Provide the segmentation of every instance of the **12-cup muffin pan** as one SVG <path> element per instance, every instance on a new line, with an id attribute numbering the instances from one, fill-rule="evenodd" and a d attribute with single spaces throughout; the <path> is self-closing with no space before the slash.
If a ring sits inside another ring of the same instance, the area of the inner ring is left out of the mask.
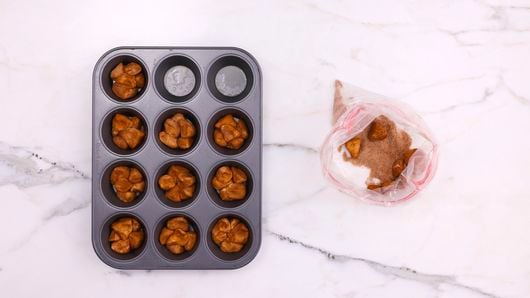
<path id="1" fill-rule="evenodd" d="M 96 253 L 102 261 L 112 267 L 122 269 L 235 269 L 248 264 L 257 255 L 261 241 L 262 95 L 262 78 L 258 62 L 246 51 L 230 47 L 121 47 L 110 50 L 101 57 L 95 66 L 93 74 L 92 185 L 92 242 Z M 197 189 L 193 198 L 177 203 L 167 200 L 158 185 L 158 178 L 173 164 L 184 165 L 197 177 Z M 173 255 L 158 242 L 160 231 L 167 219 L 176 216 L 185 216 L 198 237 L 194 250 L 178 255 Z M 111 250 L 108 238 L 112 221 L 124 216 L 135 217 L 144 226 L 145 238 L 141 247 L 127 254 L 118 254 Z M 162 129 L 164 120 L 177 112 L 183 112 L 197 128 L 197 135 L 190 150 L 177 150 L 166 147 L 159 141 L 158 134 Z M 236 253 L 223 253 L 211 239 L 211 230 L 218 219 L 224 217 L 237 218 L 246 224 L 249 230 L 249 239 L 243 249 Z M 248 175 L 246 199 L 240 201 L 221 201 L 210 180 L 221 165 L 237 165 Z M 120 165 L 133 166 L 142 172 L 147 188 L 134 202 L 127 204 L 117 199 L 110 181 L 110 174 L 113 168 Z M 142 66 L 146 86 L 134 97 L 129 100 L 120 100 L 112 91 L 111 70 L 120 63 L 136 62 Z M 111 130 L 112 117 L 117 113 L 140 117 L 146 136 L 141 144 L 133 150 L 123 150 L 113 144 Z M 249 131 L 249 137 L 240 149 L 232 150 L 220 147 L 212 140 L 215 122 L 228 113 L 245 121 Z M 181 97 L 168 92 L 164 84 L 164 75 L 171 67 L 183 65 L 191 70 L 195 78 L 195 84 L 190 93 Z M 216 73 L 227 66 L 235 66 L 244 72 L 247 84 L 238 95 L 228 97 L 216 88 Z"/>

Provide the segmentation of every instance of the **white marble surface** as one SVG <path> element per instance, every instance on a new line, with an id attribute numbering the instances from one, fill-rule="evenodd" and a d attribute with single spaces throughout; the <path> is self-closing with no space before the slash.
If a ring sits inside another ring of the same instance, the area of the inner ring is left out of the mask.
<path id="1" fill-rule="evenodd" d="M 162 1 L 26 1 L 0 0 L 0 226 L 0 292 L 2 297 L 109 297 L 113 295 L 132 297 L 322 297 L 530 297 L 530 192 L 527 187 L 530 173 L 530 82 L 530 0 L 391 1 Z M 261 252 L 251 264 L 236 271 L 118 271 L 103 264 L 92 250 L 90 238 L 91 122 L 91 77 L 93 65 L 103 52 L 118 45 L 231 45 L 247 49 L 260 61 L 264 75 L 264 163 L 263 238 Z M 333 79 L 337 78 L 404 101 L 415 107 L 436 134 L 441 144 L 439 171 L 429 188 L 411 202 L 391 208 L 368 205 L 329 188 L 321 175 L 317 151 L 329 127 Z"/>

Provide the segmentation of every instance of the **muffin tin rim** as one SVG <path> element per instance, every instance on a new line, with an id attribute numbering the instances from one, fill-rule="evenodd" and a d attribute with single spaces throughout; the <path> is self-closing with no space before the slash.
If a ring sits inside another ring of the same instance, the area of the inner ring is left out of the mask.
<path id="1" fill-rule="evenodd" d="M 201 90 L 204 88 L 203 83 L 204 75 L 199 63 L 192 57 L 186 54 L 179 52 L 173 52 L 161 57 L 159 61 L 154 65 L 151 75 L 154 81 L 156 73 L 161 64 L 166 60 L 172 57 L 176 57 L 181 56 L 186 58 L 193 62 L 196 65 L 199 72 L 199 81 L 195 76 L 195 84 L 193 88 L 197 88 L 197 91 L 188 99 L 184 101 L 180 102 L 171 101 L 165 98 L 159 91 L 154 82 L 153 83 L 153 88 L 158 98 L 168 104 L 173 105 L 181 105 L 188 104 L 198 98 Z"/>
<path id="2" fill-rule="evenodd" d="M 233 53 L 226 53 L 217 56 L 210 61 L 206 68 L 206 74 L 205 78 L 206 82 L 206 87 L 207 91 L 211 98 L 224 105 L 234 105 L 242 103 L 248 99 L 253 92 L 257 83 L 253 77 L 252 84 L 248 92 L 244 97 L 236 101 L 232 102 L 227 102 L 220 99 L 215 96 L 212 92 L 208 85 L 208 76 L 210 73 L 212 66 L 218 61 L 223 58 L 228 57 L 236 57 L 244 61 L 252 69 L 253 62 L 251 63 L 244 57 L 240 55 Z M 252 59 L 254 60 L 256 66 L 261 78 L 261 71 L 254 57 L 245 51 L 240 49 L 237 49 L 246 54 Z M 247 80 L 248 83 L 248 77 Z"/>

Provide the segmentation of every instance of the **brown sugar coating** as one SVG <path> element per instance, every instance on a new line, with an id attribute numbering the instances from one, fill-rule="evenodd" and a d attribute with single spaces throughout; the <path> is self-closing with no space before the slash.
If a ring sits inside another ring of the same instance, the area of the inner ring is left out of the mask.
<path id="1" fill-rule="evenodd" d="M 391 185 L 400 175 L 407 165 L 410 158 L 416 149 L 411 149 L 411 138 L 406 132 L 397 128 L 394 122 L 385 116 L 381 115 L 374 119 L 367 128 L 344 144 L 344 146 L 349 154 L 344 155 L 344 159 L 357 166 L 364 166 L 370 169 L 370 174 L 366 182 L 368 189 L 375 190 Z"/>
<path id="2" fill-rule="evenodd" d="M 241 200 L 245 198 L 247 191 L 246 186 L 247 176 L 244 171 L 237 167 L 221 166 L 217 171 L 211 182 L 214 189 L 216 189 L 219 194 L 220 198 L 224 201 L 228 201 Z"/>
<path id="3" fill-rule="evenodd" d="M 180 202 L 188 199 L 193 197 L 195 191 L 196 177 L 191 173 L 189 169 L 183 166 L 175 165 L 171 165 L 168 170 L 166 174 L 161 176 L 158 182 L 161 189 L 165 191 L 165 197 L 170 200 L 174 202 Z"/>
<path id="4" fill-rule="evenodd" d="M 195 127 L 192 122 L 181 113 L 177 113 L 171 117 L 167 118 L 164 122 L 164 128 L 159 134 L 159 138 L 161 142 L 170 148 L 175 149 L 189 149 L 192 145 L 196 135 L 196 131 Z"/>
<path id="5" fill-rule="evenodd" d="M 194 248 L 197 241 L 197 234 L 193 231 L 191 231 L 188 221 L 185 217 L 179 216 L 170 219 L 166 222 L 166 226 L 162 228 L 159 236 L 159 240 L 160 244 L 165 246 L 171 253 L 176 254 L 180 254 L 186 251 L 190 251 Z"/>
<path id="6" fill-rule="evenodd" d="M 227 148 L 236 150 L 242 147 L 245 141 L 249 137 L 248 130 L 246 124 L 243 119 L 236 118 L 231 114 L 227 114 L 215 123 L 214 140 L 217 145 Z"/>
<path id="7" fill-rule="evenodd" d="M 123 100 L 127 100 L 137 95 L 138 92 L 144 87 L 145 83 L 145 77 L 142 71 L 142 67 L 138 63 L 132 62 L 125 65 L 123 63 L 119 63 L 111 72 L 110 77 L 112 80 L 112 90 L 114 94 L 118 97 Z"/>
<path id="8" fill-rule="evenodd" d="M 213 242 L 220 247 L 221 251 L 228 253 L 232 253 L 239 252 L 244 247 L 248 240 L 249 235 L 249 231 L 247 226 L 237 218 L 230 219 L 225 217 L 218 220 L 212 230 L 211 234 Z"/>
<path id="9" fill-rule="evenodd" d="M 143 140 L 145 136 L 141 122 L 139 118 L 134 116 L 133 117 L 129 117 L 119 113 L 116 113 L 112 120 L 112 130 L 113 142 L 118 148 L 123 149 L 135 149 Z"/>
<path id="10" fill-rule="evenodd" d="M 118 219 L 111 224 L 111 231 L 108 239 L 111 244 L 111 249 L 115 252 L 119 254 L 126 254 L 134 250 L 139 248 L 142 244 L 144 240 L 145 236 L 142 226 L 138 220 L 134 218 L 130 217 L 124 217 Z"/>
<path id="11" fill-rule="evenodd" d="M 110 181 L 118 198 L 122 201 L 126 203 L 132 202 L 137 196 L 145 190 L 145 184 L 143 176 L 141 172 L 137 168 L 133 167 L 121 166 L 116 166 L 112 171 L 110 177 Z"/>

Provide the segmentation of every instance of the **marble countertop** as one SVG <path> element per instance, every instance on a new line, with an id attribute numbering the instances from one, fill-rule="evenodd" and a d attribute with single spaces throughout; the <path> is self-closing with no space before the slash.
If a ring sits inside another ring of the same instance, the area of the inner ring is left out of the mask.
<path id="1" fill-rule="evenodd" d="M 392 1 L 163 1 L 155 2 L 135 1 L 28 1 L 0 0 L 0 127 L 0 226 L 0 292 L 7 297 L 111 297 L 115 295 L 134 297 L 341 297 L 530 297 L 530 192 L 527 187 L 530 170 L 530 84 L 530 0 Z M 91 80 L 93 65 L 106 50 L 121 45 L 219 45 L 243 47 L 260 61 L 264 77 L 264 152 L 263 235 L 261 251 L 255 260 L 242 269 L 231 271 L 118 271 L 107 266 L 95 255 L 90 241 L 91 129 Z M 330 127 L 333 82 L 336 78 L 406 102 L 415 108 L 438 137 L 441 151 L 438 172 L 430 186 L 412 201 L 390 208 L 366 204 L 330 188 L 320 172 L 318 149 Z"/>

